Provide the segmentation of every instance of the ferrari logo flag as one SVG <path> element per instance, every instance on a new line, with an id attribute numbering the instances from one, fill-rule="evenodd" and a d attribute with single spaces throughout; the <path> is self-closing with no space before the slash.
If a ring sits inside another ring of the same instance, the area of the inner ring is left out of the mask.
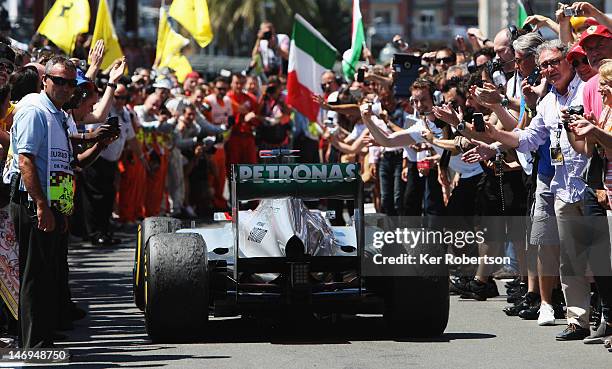
<path id="1" fill-rule="evenodd" d="M 67 54 L 71 55 L 74 49 L 76 39 L 78 35 L 89 31 L 90 9 L 88 0 L 57 0 L 47 14 L 41 23 L 37 31 L 40 34 L 46 37 Z"/>

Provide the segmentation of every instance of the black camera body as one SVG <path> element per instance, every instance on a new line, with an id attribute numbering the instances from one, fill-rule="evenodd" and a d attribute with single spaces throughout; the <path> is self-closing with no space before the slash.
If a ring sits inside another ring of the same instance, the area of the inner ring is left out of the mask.
<path id="1" fill-rule="evenodd" d="M 535 68 L 533 72 L 527 77 L 527 83 L 532 86 L 536 85 L 540 79 L 540 70 L 537 68 Z"/>
<path id="2" fill-rule="evenodd" d="M 579 105 L 575 106 L 571 106 L 567 108 L 567 113 L 571 115 L 578 115 L 582 116 L 584 113 L 584 108 L 582 105 Z"/>
<path id="3" fill-rule="evenodd" d="M 265 40 L 269 40 L 268 41 L 272 38 L 272 31 L 267 31 L 263 33 L 263 37 L 261 37 Z"/>

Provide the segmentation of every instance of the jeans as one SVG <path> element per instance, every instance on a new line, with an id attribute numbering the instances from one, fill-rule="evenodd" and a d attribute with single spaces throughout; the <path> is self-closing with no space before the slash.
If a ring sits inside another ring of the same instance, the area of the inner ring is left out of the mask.
<path id="1" fill-rule="evenodd" d="M 401 179 L 402 163 L 402 150 L 389 152 L 384 153 L 379 163 L 379 172 L 381 199 L 382 212 L 390 216 L 396 216 L 403 213 L 403 199 L 405 184 Z"/>

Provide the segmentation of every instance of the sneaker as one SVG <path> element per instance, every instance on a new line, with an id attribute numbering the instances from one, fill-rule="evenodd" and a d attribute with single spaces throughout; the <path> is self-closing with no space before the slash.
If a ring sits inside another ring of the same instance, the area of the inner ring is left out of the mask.
<path id="1" fill-rule="evenodd" d="M 520 311 L 518 315 L 521 319 L 526 320 L 537 320 L 539 317 L 539 312 L 540 306 L 538 305 L 534 305 L 522 311 Z"/>
<path id="2" fill-rule="evenodd" d="M 503 311 L 509 316 L 518 316 L 521 312 L 530 308 L 534 306 L 539 306 L 540 298 L 539 294 L 532 292 L 528 292 L 522 300 L 511 306 L 504 308 Z"/>
<path id="3" fill-rule="evenodd" d="M 461 294 L 461 298 L 466 299 L 474 299 L 480 301 L 484 301 L 488 298 L 500 296 L 495 283 L 491 278 L 488 282 L 484 283 L 478 280 L 474 279 L 469 282 L 466 286 L 466 290 Z"/>
<path id="4" fill-rule="evenodd" d="M 522 283 L 521 284 L 514 292 L 508 294 L 507 301 L 509 303 L 515 303 L 515 304 L 519 302 L 524 298 L 526 294 L 528 289 L 526 284 Z"/>
<path id="5" fill-rule="evenodd" d="M 467 290 L 467 285 L 473 278 L 474 277 L 461 276 L 459 277 L 455 276 L 451 276 L 449 279 L 449 290 L 451 294 L 461 295 L 462 294 Z"/>
<path id="6" fill-rule="evenodd" d="M 538 311 L 538 325 L 541 326 L 546 326 L 555 325 L 555 310 L 552 305 L 546 303 L 542 303 Z"/>
<path id="7" fill-rule="evenodd" d="M 583 339 L 583 343 L 588 344 L 600 344 L 604 343 L 604 341 L 608 336 L 612 336 L 612 327 L 605 322 L 601 322 L 597 330 L 589 336 Z"/>
<path id="8" fill-rule="evenodd" d="M 589 335 L 589 329 L 580 326 L 574 323 L 569 323 L 565 329 L 560 333 L 556 335 L 556 340 L 559 341 L 582 340 Z"/>
<path id="9" fill-rule="evenodd" d="M 517 287 L 521 284 L 522 280 L 523 279 L 519 276 L 516 277 L 516 278 L 511 281 L 505 283 L 504 286 L 504 287 L 508 289 Z"/>

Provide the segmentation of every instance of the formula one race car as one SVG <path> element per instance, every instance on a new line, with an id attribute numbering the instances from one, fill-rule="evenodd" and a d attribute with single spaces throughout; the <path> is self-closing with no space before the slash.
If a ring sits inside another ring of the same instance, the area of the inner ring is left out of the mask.
<path id="1" fill-rule="evenodd" d="M 223 222 L 215 226 L 181 230 L 181 220 L 161 217 L 146 218 L 139 229 L 134 271 L 134 296 L 137 307 L 145 311 L 146 332 L 154 342 L 170 342 L 197 337 L 205 332 L 209 317 L 267 314 L 279 315 L 296 312 L 359 314 L 382 314 L 393 331 L 405 336 L 439 336 L 447 326 L 449 308 L 448 277 L 370 277 L 361 275 L 361 257 L 367 252 L 365 244 L 363 189 L 358 164 L 344 164 L 279 164 L 233 165 L 231 184 L 232 214 L 214 216 Z M 354 201 L 354 224 L 350 226 L 331 226 L 329 220 L 332 214 L 308 209 L 303 200 L 317 200 L 331 198 Z M 261 200 L 255 210 L 238 211 L 240 200 Z"/>

